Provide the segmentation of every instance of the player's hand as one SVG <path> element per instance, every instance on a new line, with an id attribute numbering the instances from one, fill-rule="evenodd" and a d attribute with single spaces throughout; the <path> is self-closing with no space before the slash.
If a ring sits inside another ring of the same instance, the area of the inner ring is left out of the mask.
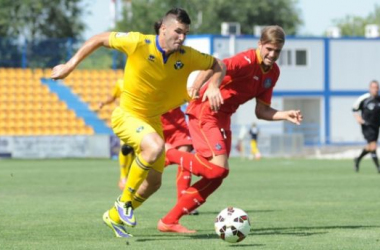
<path id="1" fill-rule="evenodd" d="M 104 104 L 103 102 L 99 102 L 98 106 L 99 110 L 103 108 Z"/>
<path id="2" fill-rule="evenodd" d="M 73 68 L 71 67 L 67 64 L 62 64 L 55 66 L 52 71 L 51 78 L 55 80 L 58 79 L 62 79 L 66 77 L 72 72 Z"/>
<path id="3" fill-rule="evenodd" d="M 287 120 L 298 125 L 300 125 L 302 121 L 303 117 L 301 111 L 299 110 L 289 110 L 287 113 Z"/>
<path id="4" fill-rule="evenodd" d="M 188 94 L 191 98 L 192 99 L 198 99 L 199 97 L 199 89 L 197 89 L 193 87 L 190 87 L 186 90 L 188 90 Z"/>
<path id="5" fill-rule="evenodd" d="M 203 102 L 207 100 L 205 99 L 208 99 L 210 106 L 211 110 L 215 112 L 219 112 L 217 111 L 219 110 L 221 105 L 224 103 L 223 100 L 219 87 L 215 87 L 214 85 L 210 84 L 209 85 L 203 96 L 202 101 Z"/>

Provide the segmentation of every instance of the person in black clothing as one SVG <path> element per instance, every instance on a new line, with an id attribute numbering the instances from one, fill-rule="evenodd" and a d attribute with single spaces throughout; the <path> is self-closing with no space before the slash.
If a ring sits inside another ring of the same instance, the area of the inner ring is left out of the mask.
<path id="1" fill-rule="evenodd" d="M 378 173 L 380 173 L 379 163 L 376 151 L 379 132 L 380 120 L 380 96 L 378 95 L 379 89 L 379 85 L 378 81 L 374 80 L 370 82 L 369 89 L 369 93 L 364 94 L 357 99 L 353 106 L 354 117 L 361 126 L 362 131 L 363 135 L 367 142 L 367 144 L 364 148 L 359 156 L 354 159 L 354 169 L 357 173 L 359 170 L 359 165 L 361 160 L 366 154 L 370 153 L 373 161 L 375 163 Z"/>

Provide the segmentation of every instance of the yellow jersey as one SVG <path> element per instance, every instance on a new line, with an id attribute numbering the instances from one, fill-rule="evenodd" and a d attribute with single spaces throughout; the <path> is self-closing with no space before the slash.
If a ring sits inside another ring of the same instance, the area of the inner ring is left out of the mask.
<path id="1" fill-rule="evenodd" d="M 188 46 L 182 46 L 181 49 L 171 54 L 167 57 L 159 44 L 157 35 L 147 35 L 137 32 L 122 33 L 112 32 L 109 38 L 110 47 L 127 54 L 127 62 L 124 72 L 124 84 L 121 96 L 120 107 L 130 113 L 136 116 L 146 118 L 156 117 L 172 109 L 177 107 L 190 100 L 187 90 L 187 79 L 191 72 L 198 70 L 206 70 L 211 68 L 214 62 L 213 57 L 202 53 Z"/>
<path id="2" fill-rule="evenodd" d="M 118 79 L 116 83 L 113 88 L 112 93 L 112 97 L 119 98 L 120 98 L 122 92 L 123 86 L 123 81 L 124 83 L 123 79 Z"/>

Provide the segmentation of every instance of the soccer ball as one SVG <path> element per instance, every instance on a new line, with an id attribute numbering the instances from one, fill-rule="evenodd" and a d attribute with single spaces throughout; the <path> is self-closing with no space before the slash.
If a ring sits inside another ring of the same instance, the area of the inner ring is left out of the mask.
<path id="1" fill-rule="evenodd" d="M 242 210 L 238 208 L 232 207 L 228 207 L 220 212 L 216 218 L 215 223 L 215 229 L 216 233 L 220 236 L 220 238 L 230 243 L 234 243 L 242 241 L 249 234 L 251 226 L 247 213 Z"/>

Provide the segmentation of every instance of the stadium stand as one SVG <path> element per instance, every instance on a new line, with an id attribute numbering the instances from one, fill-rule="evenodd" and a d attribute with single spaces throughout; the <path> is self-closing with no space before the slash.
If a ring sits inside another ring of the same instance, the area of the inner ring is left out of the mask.
<path id="1" fill-rule="evenodd" d="M 50 76 L 50 70 L 34 69 L 8 68 L 0 68 L 0 135 L 91 135 L 96 133 L 93 126 L 89 126 L 85 117 L 81 117 L 76 110 L 70 109 L 71 104 L 59 98 L 60 93 L 55 93 L 51 90 L 49 85 L 43 84 L 42 78 Z M 98 108 L 97 105 L 102 98 L 110 94 L 112 86 L 117 79 L 122 76 L 122 71 L 104 70 L 78 70 L 64 82 L 83 102 L 87 103 L 92 111 L 96 112 Z M 100 130 L 106 133 L 112 133 L 109 128 L 110 122 L 110 117 L 115 104 L 106 107 L 98 113 L 99 119 L 94 112 L 89 112 L 103 123 L 108 125 L 106 129 Z"/>
<path id="2" fill-rule="evenodd" d="M 111 114 L 114 109 L 118 104 L 114 103 L 105 106 L 100 111 L 98 107 L 100 101 L 102 101 L 112 94 L 112 89 L 117 80 L 118 79 L 123 78 L 123 70 L 75 70 L 69 77 L 64 80 L 65 85 L 70 87 L 75 94 L 78 95 L 83 102 L 87 103 L 92 111 L 97 112 L 99 118 L 106 122 L 107 126 L 111 128 L 111 121 L 110 123 Z"/>

